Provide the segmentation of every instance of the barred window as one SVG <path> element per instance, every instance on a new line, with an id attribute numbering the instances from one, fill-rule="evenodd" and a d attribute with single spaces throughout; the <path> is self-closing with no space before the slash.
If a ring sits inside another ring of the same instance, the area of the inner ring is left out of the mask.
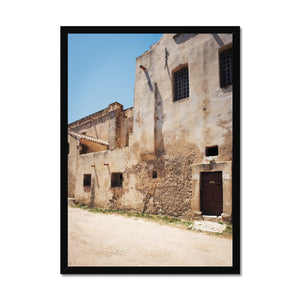
<path id="1" fill-rule="evenodd" d="M 182 68 L 178 71 L 174 73 L 174 101 L 189 97 L 189 82 L 188 67 L 183 67 L 185 68 Z"/>
<path id="2" fill-rule="evenodd" d="M 226 87 L 232 84 L 232 48 L 225 50 L 224 51 L 220 53 L 220 86 L 222 87 Z"/>
<path id="3" fill-rule="evenodd" d="M 111 176 L 111 187 L 122 187 L 123 177 L 122 173 L 112 173 Z"/>

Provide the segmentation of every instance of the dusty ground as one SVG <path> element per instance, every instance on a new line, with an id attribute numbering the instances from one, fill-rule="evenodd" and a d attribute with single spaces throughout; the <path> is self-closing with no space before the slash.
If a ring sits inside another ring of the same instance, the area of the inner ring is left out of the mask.
<path id="1" fill-rule="evenodd" d="M 98 213 L 96 214 L 77 208 L 69 207 L 68 218 L 68 227 L 69 249 L 68 254 L 69 266 L 232 266 L 232 240 L 216 236 L 208 235 L 204 233 L 194 232 L 146 221 L 142 219 L 135 219 L 117 215 L 110 215 Z"/>

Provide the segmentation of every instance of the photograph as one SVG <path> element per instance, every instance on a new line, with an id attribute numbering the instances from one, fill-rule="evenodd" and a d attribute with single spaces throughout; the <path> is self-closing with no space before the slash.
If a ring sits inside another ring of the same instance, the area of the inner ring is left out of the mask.
<path id="1" fill-rule="evenodd" d="M 195 273 L 240 274 L 240 39 L 240 30 L 239 26 L 225 27 L 67 27 L 61 26 L 61 270 L 62 274 L 122 273 L 191 274 Z"/>
<path id="2" fill-rule="evenodd" d="M 221 298 L 225 300 L 294 298 L 298 293 L 300 250 L 297 213 L 300 209 L 297 191 L 300 165 L 297 155 L 299 139 L 299 101 L 297 95 L 300 61 L 294 53 L 298 48 L 299 10 L 296 5 L 256 1 L 246 4 L 236 0 L 229 1 L 171 3 L 164 1 L 145 3 L 138 1 L 58 1 L 18 1 L 2 1 L 1 65 L 2 135 L 3 148 L 1 169 L 3 175 L 1 227 L 2 255 L 1 269 L 4 276 L 0 299 L 64 299 L 81 300 L 87 298 L 144 300 L 165 299 Z M 285 212 L 281 207 L 291 207 L 295 214 Z"/>

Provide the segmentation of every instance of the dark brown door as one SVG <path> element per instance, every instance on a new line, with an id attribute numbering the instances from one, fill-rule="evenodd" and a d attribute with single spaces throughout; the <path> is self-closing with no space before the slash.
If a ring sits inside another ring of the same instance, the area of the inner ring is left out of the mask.
<path id="1" fill-rule="evenodd" d="M 222 172 L 201 172 L 201 193 L 200 200 L 201 210 L 203 215 L 213 215 L 220 216 L 223 211 L 223 201 L 222 178 Z"/>

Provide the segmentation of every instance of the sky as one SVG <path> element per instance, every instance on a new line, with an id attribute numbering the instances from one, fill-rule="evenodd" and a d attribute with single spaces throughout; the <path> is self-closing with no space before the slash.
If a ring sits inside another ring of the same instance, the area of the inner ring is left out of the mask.
<path id="1" fill-rule="evenodd" d="M 103 109 L 113 102 L 118 102 L 123 105 L 125 109 L 133 106 L 135 79 L 135 66 L 136 58 L 141 55 L 151 48 L 149 47 L 158 41 L 163 34 L 68 34 L 68 124 Z"/>

